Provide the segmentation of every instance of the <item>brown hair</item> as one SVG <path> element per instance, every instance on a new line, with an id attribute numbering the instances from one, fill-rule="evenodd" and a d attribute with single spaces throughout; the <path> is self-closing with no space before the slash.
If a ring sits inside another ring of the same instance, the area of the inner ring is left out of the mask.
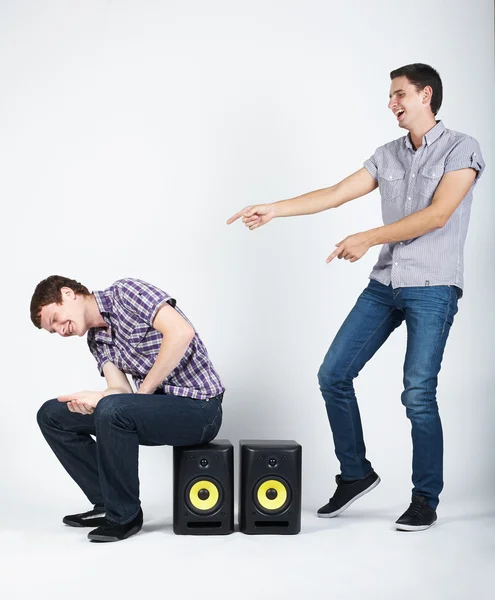
<path id="1" fill-rule="evenodd" d="M 443 98 L 443 88 L 442 81 L 438 72 L 432 67 L 428 65 L 420 63 L 413 63 L 415 64 L 406 65 L 395 70 L 390 73 L 390 80 L 404 76 L 415 86 L 417 91 L 421 91 L 427 86 L 432 87 L 432 97 L 430 106 L 433 113 L 436 116 L 442 104 Z"/>
<path id="2" fill-rule="evenodd" d="M 91 295 L 88 289 L 80 283 L 72 279 L 65 277 L 56 275 L 52 275 L 38 283 L 32 297 L 30 307 L 31 319 L 33 323 L 37 328 L 41 329 L 41 309 L 45 306 L 54 303 L 61 304 L 62 300 L 61 287 L 69 287 L 77 294 L 87 296 Z"/>

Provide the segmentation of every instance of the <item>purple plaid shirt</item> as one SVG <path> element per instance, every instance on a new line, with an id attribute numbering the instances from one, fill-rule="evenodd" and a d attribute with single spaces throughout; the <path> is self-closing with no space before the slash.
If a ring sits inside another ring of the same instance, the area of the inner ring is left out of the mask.
<path id="1" fill-rule="evenodd" d="M 123 372 L 131 375 L 137 390 L 156 360 L 163 337 L 161 333 L 152 327 L 152 323 L 160 307 L 167 303 L 189 322 L 185 316 L 176 305 L 176 301 L 165 292 L 154 286 L 138 279 L 125 278 L 117 281 L 106 290 L 93 292 L 101 314 L 108 327 L 108 334 L 105 328 L 89 328 L 87 340 L 90 349 L 97 362 L 101 375 L 103 375 L 103 365 L 107 362 L 111 362 Z M 218 395 L 225 390 L 210 360 L 206 349 L 197 332 L 194 337 L 177 367 L 171 372 L 158 388 L 169 394 L 197 399 L 207 399 Z"/>

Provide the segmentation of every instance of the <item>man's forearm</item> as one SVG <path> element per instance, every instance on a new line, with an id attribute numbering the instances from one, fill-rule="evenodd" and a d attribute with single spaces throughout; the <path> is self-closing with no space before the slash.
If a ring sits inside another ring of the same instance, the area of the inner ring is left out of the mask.
<path id="1" fill-rule="evenodd" d="M 152 394 L 157 388 L 177 366 L 183 357 L 190 343 L 194 336 L 194 331 L 190 334 L 164 337 L 158 354 L 154 364 L 143 381 L 139 389 L 139 393 Z"/>
<path id="2" fill-rule="evenodd" d="M 291 199 L 275 202 L 272 205 L 276 217 L 286 217 L 313 214 L 332 208 L 339 206 L 342 202 L 338 192 L 338 184 L 327 188 L 319 189 Z"/>
<path id="3" fill-rule="evenodd" d="M 441 227 L 445 224 L 444 219 L 431 206 L 412 214 L 394 223 L 373 229 L 368 231 L 370 238 L 370 242 L 372 246 L 409 240 L 423 235 Z"/>
<path id="4" fill-rule="evenodd" d="M 131 389 L 127 389 L 123 387 L 111 387 L 109 388 L 108 388 L 102 392 L 102 397 L 103 397 L 116 394 L 122 394 L 133 393 Z"/>

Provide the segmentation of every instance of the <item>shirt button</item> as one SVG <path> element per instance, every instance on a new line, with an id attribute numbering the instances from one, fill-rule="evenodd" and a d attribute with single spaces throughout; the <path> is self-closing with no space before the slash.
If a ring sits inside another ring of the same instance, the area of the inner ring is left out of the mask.
<path id="1" fill-rule="evenodd" d="M 415 174 L 412 174 L 412 177 L 415 177 Z"/>
<path id="2" fill-rule="evenodd" d="M 401 240 L 400 245 L 403 245 L 405 243 L 402 241 Z M 397 264 L 397 263 L 396 262 L 396 264 Z"/>
<path id="3" fill-rule="evenodd" d="M 398 264 L 398 262 L 397 262 L 394 263 L 396 267 Z"/>
<path id="4" fill-rule="evenodd" d="M 408 200 L 411 200 L 411 197 L 408 197 Z"/>

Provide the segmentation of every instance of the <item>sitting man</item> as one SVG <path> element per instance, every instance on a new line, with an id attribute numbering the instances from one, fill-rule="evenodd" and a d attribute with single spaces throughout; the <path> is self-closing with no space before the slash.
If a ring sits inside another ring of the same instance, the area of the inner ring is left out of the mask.
<path id="1" fill-rule="evenodd" d="M 171 296 L 156 287 L 138 279 L 120 279 L 106 290 L 90 292 L 86 287 L 74 280 L 59 276 L 50 276 L 37 285 L 31 301 L 31 319 L 35 326 L 65 337 L 88 334 L 87 343 L 108 386 L 104 391 L 83 391 L 47 401 L 38 411 L 38 423 L 46 440 L 68 473 L 80 487 L 94 507 L 88 512 L 67 516 L 62 520 L 68 525 L 76 527 L 97 527 L 87 535 L 91 541 L 116 541 L 125 539 L 141 530 L 143 518 L 139 497 L 138 444 L 182 446 L 206 443 L 214 439 L 221 425 L 224 388 L 201 339 Z M 133 393 L 126 374 L 131 374 L 138 392 Z"/>

